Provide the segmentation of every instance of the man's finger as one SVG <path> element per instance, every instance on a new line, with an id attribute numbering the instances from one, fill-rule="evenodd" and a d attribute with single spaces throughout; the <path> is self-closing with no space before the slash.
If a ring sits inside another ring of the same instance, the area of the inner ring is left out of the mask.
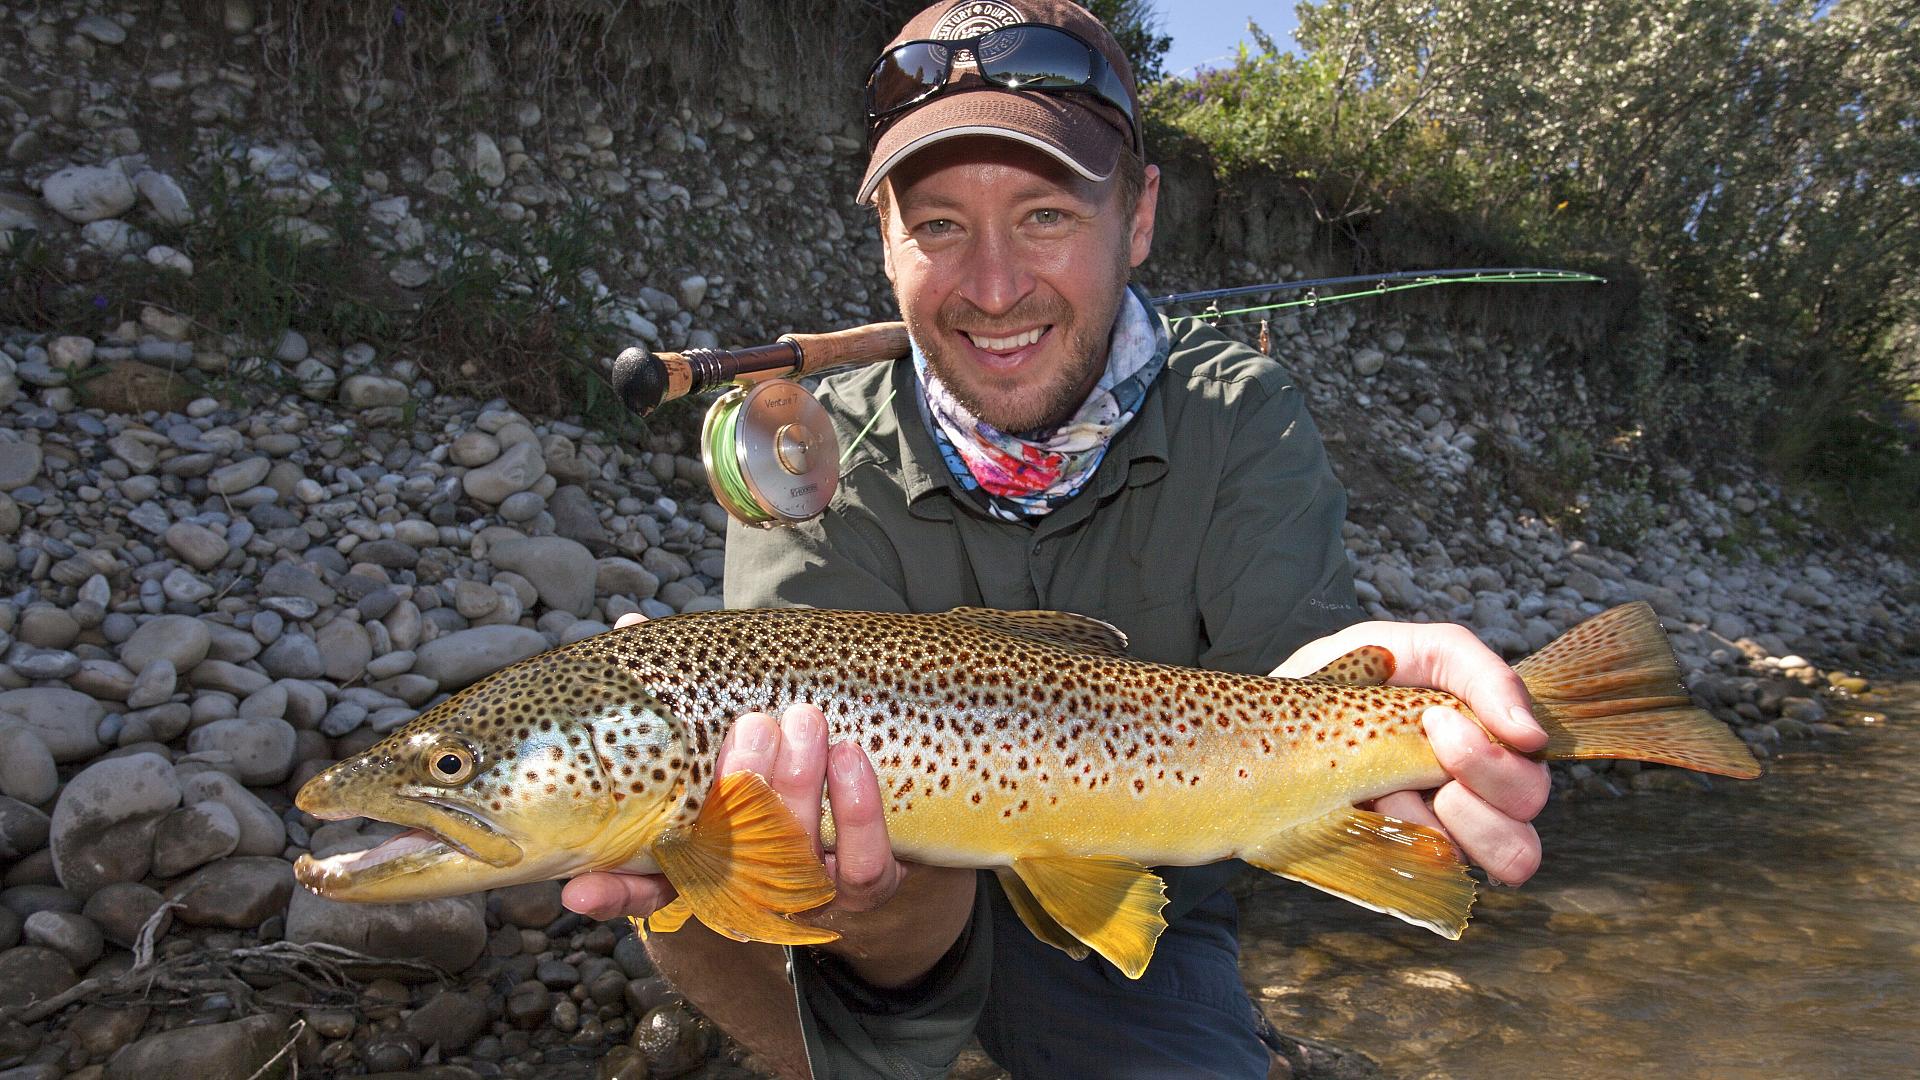
<path id="1" fill-rule="evenodd" d="M 648 620 L 644 614 L 637 612 L 632 612 L 618 618 L 614 624 L 614 628 L 622 628 L 642 623 Z"/>
<path id="2" fill-rule="evenodd" d="M 1363 808 L 1406 822 L 1431 828 L 1444 834 L 1446 829 L 1418 791 L 1400 791 L 1375 799 L 1369 804 L 1363 804 Z"/>
<path id="3" fill-rule="evenodd" d="M 719 776 L 745 771 L 769 777 L 775 766 L 781 732 L 778 723 L 766 713 L 753 712 L 742 715 L 727 733 L 716 759 L 716 769 Z"/>
<path id="4" fill-rule="evenodd" d="M 1537 833 L 1528 823 L 1515 820 L 1489 805 L 1460 783 L 1449 783 L 1435 793 L 1434 810 L 1469 862 L 1479 866 L 1498 884 L 1519 885 L 1533 875 L 1540 865 L 1541 849 Z"/>
<path id="5" fill-rule="evenodd" d="M 1423 724 L 1435 754 L 1444 770 L 1492 807 L 1508 817 L 1524 822 L 1533 819 L 1545 804 L 1552 788 L 1546 766 L 1488 739 L 1484 730 L 1455 710 L 1437 706 L 1423 713 Z"/>
<path id="6" fill-rule="evenodd" d="M 827 760 L 826 729 L 824 715 L 816 706 L 796 703 L 782 712 L 776 760 L 771 770 L 763 774 L 814 842 L 815 850 L 819 850 L 818 836 Z"/>
<path id="7" fill-rule="evenodd" d="M 832 868 L 836 879 L 835 907 L 864 912 L 887 902 L 899 884 L 900 868 L 891 851 L 877 780 L 863 751 L 855 744 L 844 741 L 831 747 L 827 783 L 836 829 L 836 842 Z"/>
<path id="8" fill-rule="evenodd" d="M 624 915 L 648 916 L 672 900 L 678 894 L 664 876 L 593 872 L 574 877 L 563 887 L 562 902 L 567 909 L 594 919 L 605 920 Z"/>

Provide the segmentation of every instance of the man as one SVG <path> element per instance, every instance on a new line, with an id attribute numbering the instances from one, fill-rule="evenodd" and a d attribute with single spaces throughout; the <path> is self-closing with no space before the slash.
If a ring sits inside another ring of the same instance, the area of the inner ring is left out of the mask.
<path id="1" fill-rule="evenodd" d="M 1359 644 L 1384 644 L 1401 660 L 1396 682 L 1443 687 L 1464 698 L 1498 739 L 1524 750 L 1544 745 L 1517 676 L 1461 628 L 1360 622 L 1339 529 L 1346 504 L 1299 394 L 1276 363 L 1201 326 L 1174 331 L 1125 283 L 1150 250 L 1160 174 L 1143 160 L 1131 70 L 1111 36 L 1082 9 L 1061 0 L 943 0 L 911 21 L 877 64 L 867 97 L 874 137 L 859 200 L 877 204 L 888 273 L 915 346 L 913 360 L 830 377 L 821 395 L 850 451 L 834 503 L 821 519 L 792 529 L 730 533 L 727 603 L 939 612 L 958 605 L 1073 610 L 1117 624 L 1143 659 L 1257 673 L 1303 675 Z M 891 857 L 872 768 L 856 744 L 829 745 L 819 710 L 795 704 L 780 717 L 742 716 L 723 750 L 723 769 L 760 772 L 816 835 L 823 791 L 834 812 L 836 901 L 804 918 L 842 932 L 835 944 L 791 951 L 724 940 L 695 924 L 651 942 L 655 962 L 701 1009 L 788 1076 L 939 1076 L 972 1035 L 1017 1077 L 1265 1077 L 1264 1025 L 1239 984 L 1234 904 L 1224 888 L 1238 864 L 1168 869 L 1168 926 L 1142 979 L 1131 981 L 1098 957 L 1076 962 L 1024 929 L 990 873 L 903 864 Z M 1544 768 L 1498 745 L 1458 713 L 1435 711 L 1427 733 L 1455 781 L 1427 796 L 1407 791 L 1376 801 L 1381 812 L 1447 829 L 1466 855 L 1499 881 L 1524 881 L 1539 860 L 1530 820 L 1548 794 Z M 651 912 L 673 896 L 664 879 L 596 873 L 571 881 L 564 896 L 572 909 L 600 917 Z"/>

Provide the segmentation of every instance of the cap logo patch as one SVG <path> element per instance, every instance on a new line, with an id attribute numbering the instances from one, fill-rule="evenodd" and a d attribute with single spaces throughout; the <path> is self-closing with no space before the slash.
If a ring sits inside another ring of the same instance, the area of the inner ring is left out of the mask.
<path id="1" fill-rule="evenodd" d="M 1013 6 L 1000 0 L 968 0 L 949 9 L 939 20 L 929 34 L 930 38 L 940 40 L 964 39 L 981 35 L 997 28 L 1027 21 Z"/>

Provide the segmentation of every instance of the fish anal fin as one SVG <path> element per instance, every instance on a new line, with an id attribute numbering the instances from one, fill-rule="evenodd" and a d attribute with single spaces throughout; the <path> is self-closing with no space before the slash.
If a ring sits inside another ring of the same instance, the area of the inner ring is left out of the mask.
<path id="1" fill-rule="evenodd" d="M 1426 928 L 1456 940 L 1466 927 L 1475 894 L 1474 882 L 1446 837 L 1433 829 L 1355 808 L 1344 808 L 1286 830 L 1241 857 L 1254 866 Z"/>
<path id="2" fill-rule="evenodd" d="M 1127 656 L 1128 640 L 1124 633 L 1111 624 L 1079 614 L 1046 610 L 1006 611 L 975 607 L 957 607 L 946 613 L 947 617 L 978 627 L 1078 651 L 1118 657 Z"/>
<path id="3" fill-rule="evenodd" d="M 1650 604 L 1635 602 L 1612 608 L 1574 627 L 1515 666 L 1534 702 L 1533 715 L 1550 738 L 1541 756 L 1551 760 L 1618 758 L 1663 763 L 1747 780 L 1761 775 L 1762 767 L 1746 744 L 1723 722 L 1690 704 L 1670 644 Z"/>
<path id="4" fill-rule="evenodd" d="M 761 776 L 747 771 L 721 777 L 713 786 L 699 816 L 690 826 L 664 834 L 650 851 L 656 863 L 675 886 L 690 913 L 716 932 L 736 940 L 792 945 L 822 943 L 838 939 L 836 933 L 799 924 L 783 916 L 827 904 L 835 894 L 832 883 L 800 825 Z"/>
<path id="5" fill-rule="evenodd" d="M 1021 920 L 1038 939 L 1063 951 L 1076 960 L 1085 960 L 1091 950 L 1060 925 L 1041 905 L 1017 874 L 1007 867 L 996 870 L 996 876 L 1012 907 Z"/>
<path id="6" fill-rule="evenodd" d="M 1166 924 L 1160 913 L 1167 902 L 1164 882 L 1148 868 L 1130 860 L 1107 856 L 1048 856 L 1016 859 L 1011 867 L 1037 904 L 1064 931 L 1113 963 L 1130 978 L 1138 979 L 1144 971 Z"/>
<path id="7" fill-rule="evenodd" d="M 1306 681 L 1362 686 L 1384 685 L 1394 673 L 1397 667 L 1396 659 L 1389 649 L 1376 645 L 1365 645 L 1352 650 L 1305 677 Z"/>
<path id="8" fill-rule="evenodd" d="M 646 917 L 634 920 L 637 927 L 641 929 L 643 935 L 647 932 L 670 933 L 678 931 L 693 914 L 691 906 L 683 896 L 675 899 Z"/>

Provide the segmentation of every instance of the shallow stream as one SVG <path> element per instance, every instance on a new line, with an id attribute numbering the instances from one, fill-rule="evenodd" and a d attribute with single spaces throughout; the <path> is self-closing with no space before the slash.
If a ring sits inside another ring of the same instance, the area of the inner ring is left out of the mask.
<path id="1" fill-rule="evenodd" d="M 1845 736 L 1789 746 L 1759 782 L 1720 781 L 1705 793 L 1653 792 L 1614 800 L 1554 801 L 1538 822 L 1547 856 L 1539 874 L 1522 889 L 1484 889 L 1463 939 L 1455 943 L 1279 879 L 1263 878 L 1243 903 L 1243 970 L 1253 993 L 1280 1030 L 1363 1051 L 1390 1076 L 1412 1078 L 1816 1077 L 1888 1078 L 1920 1074 L 1920 683 L 1871 693 L 1851 719 Z"/>

